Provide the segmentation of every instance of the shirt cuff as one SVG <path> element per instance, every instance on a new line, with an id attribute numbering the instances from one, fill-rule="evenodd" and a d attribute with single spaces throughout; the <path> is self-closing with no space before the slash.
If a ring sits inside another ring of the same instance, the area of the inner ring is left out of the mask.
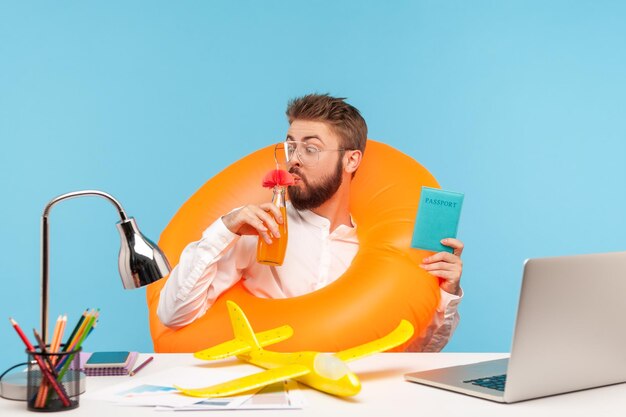
<path id="1" fill-rule="evenodd" d="M 199 246 L 211 253 L 214 257 L 221 253 L 230 245 L 241 236 L 232 232 L 226 227 L 221 218 L 212 224 L 203 232 L 201 241 Z"/>
<path id="2" fill-rule="evenodd" d="M 446 311 L 449 306 L 452 307 L 457 306 L 461 301 L 463 297 L 464 293 L 462 288 L 460 288 L 459 295 L 455 295 L 447 292 L 440 288 L 440 302 L 438 308 L 439 311 Z"/>

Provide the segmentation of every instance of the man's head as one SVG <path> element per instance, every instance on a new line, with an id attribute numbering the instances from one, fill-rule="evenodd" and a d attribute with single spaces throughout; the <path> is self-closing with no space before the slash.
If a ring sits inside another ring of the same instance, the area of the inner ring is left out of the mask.
<path id="1" fill-rule="evenodd" d="M 349 189 L 348 184 L 358 168 L 366 145 L 367 137 L 367 125 L 357 109 L 345 102 L 343 98 L 336 98 L 325 95 L 310 94 L 290 101 L 286 112 L 290 125 L 287 135 L 287 140 L 292 156 L 288 164 L 289 171 L 296 177 L 296 184 L 288 189 L 291 202 L 298 209 L 315 209 L 336 195 L 339 189 Z"/>
<path id="2" fill-rule="evenodd" d="M 362 154 L 365 152 L 367 137 L 367 126 L 358 109 L 345 102 L 345 98 L 338 98 L 332 97 L 327 94 L 310 94 L 298 98 L 292 99 L 289 103 L 286 112 L 290 126 L 296 120 L 315 121 L 327 124 L 334 133 L 339 136 L 341 143 L 339 144 L 341 148 L 352 150 L 360 150 Z"/>

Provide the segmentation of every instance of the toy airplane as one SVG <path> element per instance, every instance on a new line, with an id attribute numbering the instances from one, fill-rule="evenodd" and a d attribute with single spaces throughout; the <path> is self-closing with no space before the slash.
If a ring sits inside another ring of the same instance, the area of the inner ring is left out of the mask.
<path id="1" fill-rule="evenodd" d="M 199 359 L 210 360 L 222 359 L 233 356 L 268 370 L 204 388 L 188 389 L 174 386 L 185 395 L 207 398 L 231 396 L 263 387 L 270 384 L 289 379 L 294 379 L 315 389 L 338 396 L 354 396 L 360 391 L 361 385 L 356 375 L 350 371 L 346 363 L 372 354 L 388 350 L 405 342 L 413 335 L 414 328 L 407 320 L 402 320 L 396 329 L 384 337 L 368 343 L 333 354 L 307 351 L 288 353 L 281 353 L 266 350 L 262 347 L 287 339 L 293 335 L 292 327 L 286 325 L 275 329 L 255 334 L 241 308 L 233 302 L 229 301 L 227 303 L 235 338 L 231 340 L 208 349 L 197 352 L 193 355 Z"/>

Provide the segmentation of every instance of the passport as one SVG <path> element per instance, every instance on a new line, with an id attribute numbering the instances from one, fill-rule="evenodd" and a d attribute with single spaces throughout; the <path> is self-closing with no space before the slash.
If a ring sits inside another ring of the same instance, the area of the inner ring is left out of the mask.
<path id="1" fill-rule="evenodd" d="M 413 235 L 411 243 L 411 247 L 419 249 L 423 249 L 436 252 L 446 251 L 452 253 L 453 249 L 443 245 L 439 242 L 445 238 L 456 238 L 457 234 L 464 194 L 456 192 L 422 186 L 420 198 Z"/>

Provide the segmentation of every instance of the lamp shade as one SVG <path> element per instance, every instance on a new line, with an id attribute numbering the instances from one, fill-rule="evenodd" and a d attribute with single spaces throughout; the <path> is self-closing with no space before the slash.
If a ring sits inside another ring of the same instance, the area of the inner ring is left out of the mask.
<path id="1" fill-rule="evenodd" d="M 120 203 L 110 194 L 97 190 L 83 190 L 68 193 L 56 197 L 45 206 L 42 216 L 41 242 L 41 333 L 43 341 L 47 341 L 48 313 L 49 272 L 49 214 L 52 207 L 61 201 L 86 196 L 94 196 L 104 198 L 114 205 L 118 212 L 121 220 L 116 224 L 121 237 L 121 244 L 118 263 L 124 289 L 135 289 L 152 283 L 168 275 L 170 271 L 170 266 L 163 252 L 150 240 L 140 232 L 134 219 L 127 216 Z"/>
<path id="2" fill-rule="evenodd" d="M 169 264 L 165 256 L 158 246 L 142 234 L 137 226 L 135 219 L 131 217 L 117 223 L 117 227 L 120 234 L 121 242 L 119 257 L 119 271 L 124 289 L 133 289 L 145 286 L 156 281 L 169 274 L 170 268 Z"/>

